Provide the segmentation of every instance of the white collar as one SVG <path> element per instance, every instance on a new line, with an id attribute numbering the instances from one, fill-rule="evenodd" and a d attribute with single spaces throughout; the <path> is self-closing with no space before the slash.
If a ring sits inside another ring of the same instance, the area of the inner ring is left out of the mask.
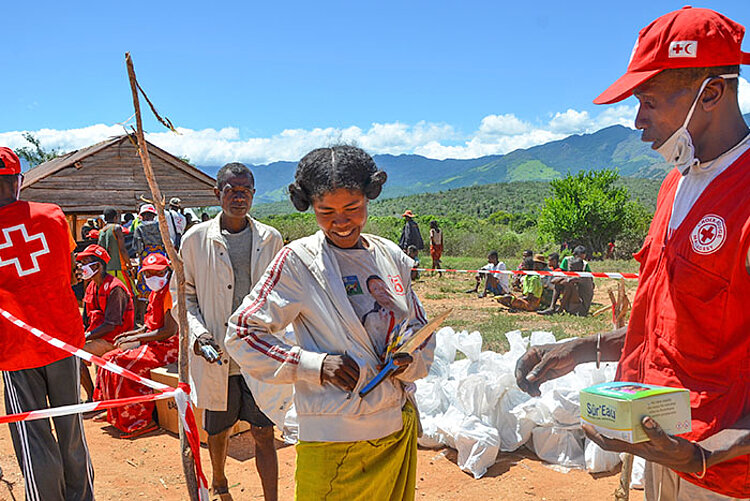
<path id="1" fill-rule="evenodd" d="M 724 160 L 731 156 L 739 149 L 745 146 L 747 146 L 750 139 L 750 132 L 734 146 L 711 161 L 698 163 L 692 167 L 688 167 L 683 173 L 683 176 L 692 175 L 703 175 L 711 172 L 718 166 L 722 164 Z"/>

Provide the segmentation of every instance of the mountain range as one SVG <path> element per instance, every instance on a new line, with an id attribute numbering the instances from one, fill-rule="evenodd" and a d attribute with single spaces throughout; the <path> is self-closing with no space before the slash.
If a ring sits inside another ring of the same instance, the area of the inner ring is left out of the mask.
<path id="1" fill-rule="evenodd" d="M 518 149 L 504 155 L 494 155 L 471 159 L 455 159 L 437 160 L 411 154 L 397 155 L 375 155 L 374 160 L 379 167 L 387 172 L 389 177 L 383 193 L 384 197 L 393 197 L 421 193 L 437 192 L 463 187 L 505 182 L 526 181 L 547 181 L 584 170 L 596 170 L 613 167 L 618 169 L 622 177 L 662 179 L 668 171 L 668 166 L 659 155 L 640 139 L 641 132 L 618 125 L 614 125 L 589 134 L 572 135 L 566 138 L 525 149 Z M 257 193 L 254 204 L 274 202 L 284 199 L 286 187 L 293 179 L 296 162 L 281 161 L 263 165 L 249 165 L 255 176 Z M 198 166 L 206 173 L 215 176 L 219 166 Z M 750 112 L 743 117 L 750 124 Z"/>

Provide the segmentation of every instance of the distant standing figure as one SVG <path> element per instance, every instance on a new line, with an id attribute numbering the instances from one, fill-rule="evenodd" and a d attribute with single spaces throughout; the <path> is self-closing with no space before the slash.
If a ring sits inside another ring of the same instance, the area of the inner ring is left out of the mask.
<path id="1" fill-rule="evenodd" d="M 411 210 L 406 210 L 402 216 L 407 221 L 403 229 L 399 242 L 399 246 L 405 253 L 410 245 L 414 245 L 419 250 L 424 249 L 424 243 L 417 223 L 413 219 L 415 216 Z"/>
<path id="2" fill-rule="evenodd" d="M 172 197 L 169 202 L 169 210 L 165 211 L 170 237 L 175 248 L 179 250 L 182 237 L 186 230 L 187 224 L 187 219 L 181 212 L 181 199 L 177 197 Z"/>
<path id="3" fill-rule="evenodd" d="M 414 245 L 410 245 L 407 249 L 407 254 L 414 262 L 414 268 L 419 268 L 420 262 L 418 256 L 418 250 Z M 411 277 L 412 281 L 419 279 L 420 275 L 420 271 L 412 269 L 411 273 Z"/>
<path id="4" fill-rule="evenodd" d="M 430 223 L 430 253 L 432 260 L 432 269 L 441 269 L 441 259 L 443 251 L 443 234 L 438 225 L 437 221 L 433 220 Z M 441 271 L 438 276 L 442 276 Z"/>
<path id="5" fill-rule="evenodd" d="M 607 246 L 607 252 L 605 258 L 610 260 L 615 258 L 614 257 L 615 245 L 614 240 L 610 240 Z"/>
<path id="6" fill-rule="evenodd" d="M 132 288 L 129 276 L 133 273 L 132 267 L 130 263 L 129 256 L 125 243 L 125 239 L 121 225 L 117 223 L 118 219 L 118 214 L 117 210 L 111 207 L 106 207 L 103 214 L 106 224 L 100 231 L 97 244 L 106 250 L 110 258 L 106 266 L 106 272 L 117 278 L 127 286 L 128 290 L 132 291 Z"/>

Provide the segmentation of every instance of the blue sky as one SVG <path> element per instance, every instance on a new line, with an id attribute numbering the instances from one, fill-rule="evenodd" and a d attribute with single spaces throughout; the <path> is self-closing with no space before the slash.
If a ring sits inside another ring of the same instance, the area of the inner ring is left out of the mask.
<path id="1" fill-rule="evenodd" d="M 497 2 L 191 2 L 12 2 L 4 6 L 3 41 L 0 47 L 5 76 L 0 83 L 5 108 L 0 116 L 0 143 L 21 146 L 20 131 L 34 131 L 47 147 L 80 148 L 123 130 L 117 124 L 133 114 L 123 55 L 132 52 L 139 79 L 162 113 L 183 129 L 182 137 L 166 133 L 152 120 L 145 121 L 153 141 L 202 165 L 237 160 L 258 163 L 282 159 L 295 160 L 311 148 L 337 141 L 354 141 L 375 153 L 417 153 L 436 158 L 478 156 L 509 151 L 617 123 L 631 124 L 636 103 L 632 98 L 617 107 L 595 107 L 590 101 L 624 71 L 638 30 L 663 13 L 682 7 L 682 3 L 653 0 L 646 2 Z M 709 6 L 744 24 L 750 23 L 748 0 L 714 1 Z M 743 80 L 743 107 L 750 112 L 750 86 Z"/>

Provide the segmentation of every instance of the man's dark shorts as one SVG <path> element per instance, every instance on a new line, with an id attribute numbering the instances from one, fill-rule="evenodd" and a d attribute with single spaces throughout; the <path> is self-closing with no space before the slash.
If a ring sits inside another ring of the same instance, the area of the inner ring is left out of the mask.
<path id="1" fill-rule="evenodd" d="M 228 377 L 227 411 L 214 411 L 206 410 L 204 418 L 204 428 L 208 435 L 216 435 L 230 428 L 239 420 L 245 421 L 256 427 L 272 427 L 273 423 L 258 407 L 242 375 Z"/>

